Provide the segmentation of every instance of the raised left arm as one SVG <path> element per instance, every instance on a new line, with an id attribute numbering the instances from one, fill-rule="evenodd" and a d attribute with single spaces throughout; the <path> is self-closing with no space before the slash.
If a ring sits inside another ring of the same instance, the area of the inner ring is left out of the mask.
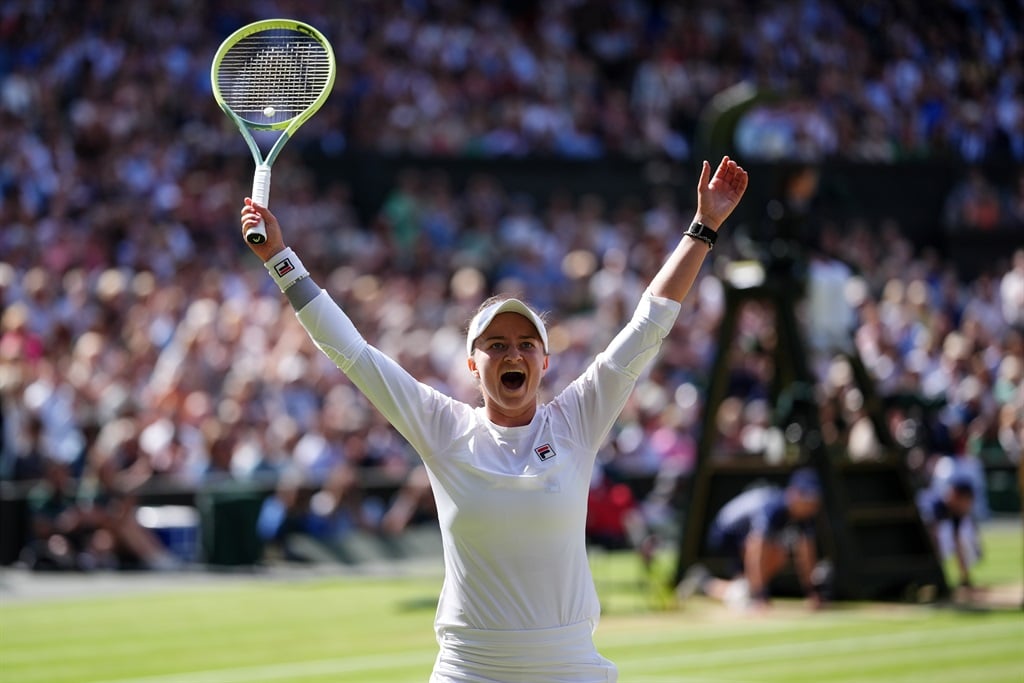
<path id="1" fill-rule="evenodd" d="M 745 192 L 748 182 L 748 173 L 727 156 L 722 159 L 712 178 L 710 164 L 704 160 L 697 190 L 698 206 L 693 221 L 716 231 L 734 210 Z M 684 235 L 678 244 L 651 282 L 648 288 L 653 295 L 681 302 L 688 293 L 710 248 L 702 241 Z"/>

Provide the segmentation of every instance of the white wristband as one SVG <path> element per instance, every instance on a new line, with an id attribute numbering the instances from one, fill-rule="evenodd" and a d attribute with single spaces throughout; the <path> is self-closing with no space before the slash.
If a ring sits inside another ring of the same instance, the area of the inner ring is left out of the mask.
<path id="1" fill-rule="evenodd" d="M 299 280 L 310 275 L 308 271 L 290 247 L 286 247 L 264 263 L 265 266 L 283 293 Z"/>

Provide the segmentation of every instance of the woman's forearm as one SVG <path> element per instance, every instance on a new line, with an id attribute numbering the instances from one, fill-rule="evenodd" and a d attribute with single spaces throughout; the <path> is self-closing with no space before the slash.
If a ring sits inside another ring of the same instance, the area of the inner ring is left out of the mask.
<path id="1" fill-rule="evenodd" d="M 699 272 L 710 249 L 707 244 L 690 236 L 684 235 L 650 283 L 649 290 L 653 295 L 673 300 L 680 303 L 686 298 Z"/>

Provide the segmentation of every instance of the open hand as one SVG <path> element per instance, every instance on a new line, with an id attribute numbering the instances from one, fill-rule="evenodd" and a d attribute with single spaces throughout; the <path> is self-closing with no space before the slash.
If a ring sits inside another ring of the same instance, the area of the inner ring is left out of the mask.
<path id="1" fill-rule="evenodd" d="M 695 220 L 717 230 L 737 206 L 747 187 L 748 181 L 748 173 L 728 156 L 724 156 L 712 178 L 709 161 L 704 161 L 697 189 L 698 197 L 698 206 Z"/>

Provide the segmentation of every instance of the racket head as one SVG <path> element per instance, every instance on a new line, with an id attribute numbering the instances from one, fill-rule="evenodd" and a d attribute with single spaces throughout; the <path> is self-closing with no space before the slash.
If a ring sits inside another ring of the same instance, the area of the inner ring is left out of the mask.
<path id="1" fill-rule="evenodd" d="M 251 23 L 238 29 L 224 40 L 215 54 L 211 68 L 211 83 L 214 96 L 222 110 L 242 128 L 253 130 L 284 130 L 289 136 L 322 106 L 333 88 L 336 72 L 335 56 L 329 42 L 317 29 L 300 21 L 285 19 L 268 19 Z"/>

